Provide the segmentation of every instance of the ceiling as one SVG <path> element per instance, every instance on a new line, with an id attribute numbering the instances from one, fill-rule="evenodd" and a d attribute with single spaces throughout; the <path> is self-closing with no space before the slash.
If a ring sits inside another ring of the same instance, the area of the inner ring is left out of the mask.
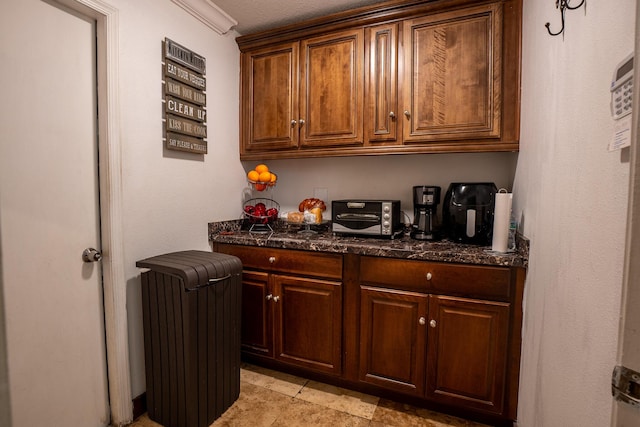
<path id="1" fill-rule="evenodd" d="M 234 27 L 237 32 L 243 35 L 274 28 L 308 19 L 327 15 L 332 13 L 382 2 L 385 0 L 252 0 L 212 0 L 216 5 L 237 21 L 238 25 Z"/>

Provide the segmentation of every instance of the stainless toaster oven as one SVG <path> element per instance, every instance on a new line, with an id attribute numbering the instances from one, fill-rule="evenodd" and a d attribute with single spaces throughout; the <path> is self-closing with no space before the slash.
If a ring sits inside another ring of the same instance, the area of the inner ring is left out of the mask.
<path id="1" fill-rule="evenodd" d="M 399 200 L 332 200 L 332 232 L 341 234 L 362 235 L 393 238 L 403 233 L 403 228 L 401 206 Z"/>

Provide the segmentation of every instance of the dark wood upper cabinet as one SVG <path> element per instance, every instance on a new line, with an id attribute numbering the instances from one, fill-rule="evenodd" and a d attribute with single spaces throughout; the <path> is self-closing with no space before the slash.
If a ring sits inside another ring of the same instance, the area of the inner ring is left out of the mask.
<path id="1" fill-rule="evenodd" d="M 287 43 L 260 49 L 242 55 L 241 110 L 241 155 L 256 152 L 297 148 L 298 144 L 298 125 L 293 123 L 299 118 L 298 97 L 299 43 Z"/>
<path id="2" fill-rule="evenodd" d="M 361 145 L 363 141 L 363 66 L 364 56 L 363 29 L 355 29 L 302 40 L 301 45 L 302 58 L 301 63 L 301 87 L 299 128 L 301 133 L 301 147 L 326 147 L 350 145 Z"/>
<path id="3" fill-rule="evenodd" d="M 242 54 L 241 121 L 241 158 L 253 154 L 299 152 L 309 149 L 323 149 L 327 147 L 363 144 L 363 68 L 364 54 L 363 29 L 355 29 L 258 49 Z"/>
<path id="4" fill-rule="evenodd" d="M 399 114 L 398 109 L 398 23 L 381 25 L 367 28 L 365 32 L 367 42 L 365 80 L 366 88 L 365 105 L 365 129 L 367 141 L 376 145 L 383 143 L 394 144 L 401 142 L 398 133 Z"/>
<path id="5" fill-rule="evenodd" d="M 394 0 L 237 38 L 241 52 L 241 91 L 240 156 L 242 160 L 333 156 L 463 152 L 517 151 L 519 147 L 522 0 L 499 0 L 480 2 L 468 0 L 419 1 Z"/>
<path id="6" fill-rule="evenodd" d="M 496 3 L 408 20 L 403 23 L 404 55 L 403 94 L 403 139 L 405 143 L 418 143 L 436 141 L 480 140 L 484 138 L 499 139 L 501 134 L 502 88 L 502 3 Z"/>

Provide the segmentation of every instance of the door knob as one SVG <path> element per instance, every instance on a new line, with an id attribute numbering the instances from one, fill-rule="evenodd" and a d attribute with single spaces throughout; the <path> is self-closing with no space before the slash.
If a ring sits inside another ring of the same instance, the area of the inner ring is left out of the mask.
<path id="1" fill-rule="evenodd" d="M 82 252 L 82 257 L 83 261 L 88 263 L 100 261 L 102 258 L 102 254 L 97 250 L 93 248 L 87 248 Z"/>

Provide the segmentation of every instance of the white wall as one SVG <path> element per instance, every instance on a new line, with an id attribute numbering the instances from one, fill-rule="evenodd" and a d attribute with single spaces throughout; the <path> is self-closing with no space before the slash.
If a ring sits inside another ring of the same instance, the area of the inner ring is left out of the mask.
<path id="1" fill-rule="evenodd" d="M 567 11 L 565 36 L 550 37 L 543 25 L 550 20 L 552 30 L 559 29 L 560 17 L 553 1 L 525 1 L 524 6 L 521 146 L 514 184 L 514 210 L 523 220 L 523 231 L 531 240 L 530 266 L 525 289 L 525 309 L 518 426 L 606 426 L 610 424 L 611 408 L 610 379 L 616 355 L 623 264 L 628 183 L 628 150 L 607 152 L 614 122 L 609 111 L 609 88 L 613 67 L 633 50 L 635 0 L 623 0 L 618 2 L 588 2 L 588 10 Z"/>
<path id="2" fill-rule="evenodd" d="M 448 185 L 452 182 L 494 182 L 497 186 L 511 190 L 517 158 L 517 153 L 487 153 L 463 154 L 450 154 L 402 155 L 365 157 L 342 157 L 318 159 L 276 160 L 263 161 L 279 176 L 271 195 L 281 206 L 282 211 L 297 210 L 299 202 L 306 198 L 314 197 L 314 189 L 326 189 L 327 201 L 350 198 L 389 199 L 399 199 L 403 210 L 409 216 L 409 220 L 413 219 L 412 187 L 416 185 L 436 185 L 442 188 L 441 204 Z M 253 169 L 259 162 L 246 160 L 243 164 L 247 171 Z M 330 220 L 330 202 L 325 216 Z M 260 198 L 261 193 L 253 193 Z"/>
<path id="3" fill-rule="evenodd" d="M 134 397 L 145 391 L 144 360 L 139 269 L 135 267 L 135 261 L 151 256 L 188 249 L 210 250 L 207 237 L 207 222 L 235 217 L 244 182 L 244 171 L 238 157 L 238 115 L 239 55 L 234 32 L 220 36 L 168 0 L 108 0 L 119 12 L 121 133 L 122 159 L 123 223 L 131 369 L 132 375 L 132 393 Z M 161 41 L 166 37 L 206 57 L 208 154 L 203 156 L 164 149 L 162 141 Z"/>

